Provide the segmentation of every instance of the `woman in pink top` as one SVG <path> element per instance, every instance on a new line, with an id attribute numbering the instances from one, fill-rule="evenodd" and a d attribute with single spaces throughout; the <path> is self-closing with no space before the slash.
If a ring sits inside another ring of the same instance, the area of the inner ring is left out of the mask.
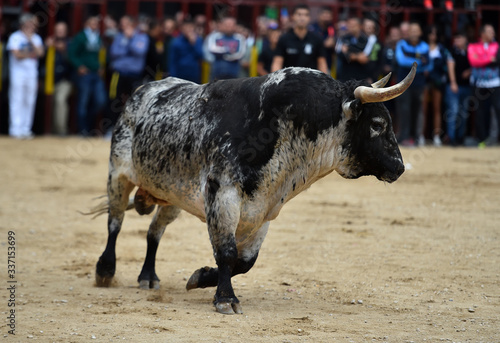
<path id="1" fill-rule="evenodd" d="M 492 105 L 495 110 L 498 119 L 500 119 L 500 72 L 498 60 L 499 60 L 499 45 L 495 40 L 495 32 L 492 25 L 486 24 L 481 29 L 481 38 L 480 42 L 468 45 L 468 56 L 470 64 L 472 68 L 470 81 L 474 89 L 474 95 L 477 99 L 478 109 L 476 116 L 476 135 L 479 142 L 479 148 L 483 148 L 487 145 L 490 132 L 490 125 L 491 117 L 490 112 Z"/>

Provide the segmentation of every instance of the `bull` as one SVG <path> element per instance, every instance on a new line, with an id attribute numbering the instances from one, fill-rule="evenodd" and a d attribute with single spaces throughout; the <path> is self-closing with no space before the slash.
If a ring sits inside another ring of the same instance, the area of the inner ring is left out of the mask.
<path id="1" fill-rule="evenodd" d="M 412 83 L 416 70 L 415 63 L 408 76 L 398 84 L 384 88 L 390 75 L 371 85 L 359 81 L 339 82 L 321 72 L 304 68 L 286 68 L 263 77 L 223 80 L 201 85 L 175 78 L 170 78 L 149 83 L 136 90 L 127 103 L 115 127 L 112 138 L 107 188 L 108 196 L 106 206 L 99 209 L 108 212 L 108 238 L 106 247 L 96 266 L 96 286 L 109 286 L 116 269 L 115 244 L 127 209 L 135 208 L 139 214 L 149 214 L 158 206 L 147 233 L 147 253 L 138 280 L 141 289 L 159 288 L 159 279 L 155 270 L 155 261 L 158 245 L 167 225 L 183 210 L 206 222 L 217 268 L 204 267 L 195 271 L 187 282 L 186 290 L 217 286 L 214 299 L 215 310 L 224 314 L 243 313 L 231 283 L 231 277 L 250 271 L 255 262 L 271 221 L 276 218 L 284 205 L 319 179 L 335 171 L 345 178 L 351 179 L 371 174 L 382 181 L 393 183 L 404 171 L 404 165 L 392 127 L 391 118 L 383 102 L 401 95 Z M 129 202 L 129 194 L 138 187 L 134 197 Z"/>

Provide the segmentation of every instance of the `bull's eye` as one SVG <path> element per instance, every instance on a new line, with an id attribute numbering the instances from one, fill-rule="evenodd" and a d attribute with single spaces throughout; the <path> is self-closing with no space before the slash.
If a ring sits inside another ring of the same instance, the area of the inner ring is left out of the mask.
<path id="1" fill-rule="evenodd" d="M 377 118 L 379 117 L 375 118 L 374 118 L 370 126 L 370 136 L 373 137 L 380 136 L 378 135 L 382 134 L 385 129 L 386 125 L 386 122 L 381 118 Z"/>
<path id="2" fill-rule="evenodd" d="M 378 122 L 373 122 L 371 126 L 371 130 L 372 130 L 376 133 L 380 134 L 384 129 L 384 125 L 383 124 Z"/>

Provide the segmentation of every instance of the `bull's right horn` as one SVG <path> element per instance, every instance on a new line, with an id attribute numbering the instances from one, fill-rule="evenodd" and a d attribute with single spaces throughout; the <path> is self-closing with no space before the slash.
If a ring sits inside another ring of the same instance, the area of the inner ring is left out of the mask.
<path id="1" fill-rule="evenodd" d="M 417 64 L 415 61 L 412 66 L 411 70 L 407 76 L 402 81 L 397 84 L 387 88 L 374 88 L 363 86 L 359 86 L 355 89 L 354 94 L 355 98 L 360 100 L 362 104 L 369 103 L 384 102 L 395 98 L 399 96 L 407 90 L 410 86 L 416 74 Z M 377 85 L 386 79 L 384 78 L 374 84 Z"/>

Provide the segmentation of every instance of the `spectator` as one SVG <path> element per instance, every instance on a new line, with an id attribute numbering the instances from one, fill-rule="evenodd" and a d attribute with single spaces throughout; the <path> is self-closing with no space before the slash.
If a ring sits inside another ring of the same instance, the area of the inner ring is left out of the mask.
<path id="1" fill-rule="evenodd" d="M 269 43 L 267 40 L 268 27 L 272 26 L 276 28 L 278 27 L 278 25 L 276 21 L 272 20 L 265 16 L 259 16 L 256 20 L 256 25 L 257 29 L 255 41 L 255 45 L 257 49 L 259 56 L 263 50 L 264 46 L 265 45 Z"/>
<path id="2" fill-rule="evenodd" d="M 35 32 L 37 27 L 37 20 L 34 15 L 27 13 L 20 16 L 20 30 L 16 31 L 9 37 L 6 48 L 9 53 L 9 75 L 10 79 L 9 98 L 9 107 L 10 111 L 9 122 L 9 135 L 18 139 L 29 139 L 33 138 L 32 128 L 38 87 L 38 67 L 39 59 L 43 56 L 44 52 L 43 42 L 40 36 Z"/>
<path id="3" fill-rule="evenodd" d="M 97 16 L 91 16 L 86 20 L 84 29 L 74 37 L 70 44 L 68 53 L 70 62 L 77 72 L 76 80 L 76 84 L 78 91 L 77 107 L 78 125 L 78 130 L 81 135 L 89 136 L 94 128 L 97 113 L 103 108 L 106 102 L 106 92 L 102 76 L 102 70 L 99 61 L 99 53 L 102 43 L 99 33 L 99 20 Z"/>
<path id="4" fill-rule="evenodd" d="M 367 44 L 367 38 L 362 31 L 361 19 L 357 18 L 350 18 L 347 22 L 347 30 L 348 32 L 342 39 L 340 51 L 338 58 L 343 68 L 337 68 L 337 79 L 343 82 L 352 79 L 363 80 L 369 78 L 370 76 L 367 71 L 366 65 L 369 61 L 368 57 L 364 54 L 364 50 Z"/>
<path id="5" fill-rule="evenodd" d="M 451 54 L 452 59 L 448 59 L 448 85 L 446 91 L 446 100 L 448 108 L 446 112 L 447 134 L 452 145 L 464 144 L 466 129 L 466 122 L 468 114 L 468 110 L 467 106 L 470 93 L 469 79 L 471 72 L 470 65 L 467 56 L 467 39 L 464 33 L 458 33 L 454 38 Z"/>
<path id="6" fill-rule="evenodd" d="M 246 46 L 245 49 L 245 53 L 243 57 L 240 61 L 241 68 L 240 69 L 240 73 L 239 77 L 249 77 L 250 69 L 250 62 L 252 49 L 255 43 L 255 38 L 252 34 L 252 30 L 241 24 L 237 24 L 237 32 L 244 37 Z"/>
<path id="7" fill-rule="evenodd" d="M 312 25 L 313 31 L 317 33 L 322 37 L 325 50 L 326 54 L 326 59 L 328 70 L 331 70 L 335 44 L 334 33 L 335 35 L 335 30 L 332 21 L 332 12 L 331 8 L 327 7 L 323 7 L 320 11 L 317 22 Z"/>
<path id="8" fill-rule="evenodd" d="M 201 68 L 200 64 L 203 57 L 203 39 L 197 35 L 195 23 L 186 19 L 181 25 L 180 30 L 180 35 L 173 40 L 170 47 L 170 58 L 169 56 L 170 66 L 169 68 L 171 76 L 180 78 L 194 82 L 200 83 L 201 79 Z"/>
<path id="9" fill-rule="evenodd" d="M 207 19 L 205 15 L 203 14 L 198 14 L 194 17 L 194 21 L 195 29 L 196 33 L 199 37 L 204 38 L 206 34 L 205 33 L 206 28 L 207 24 Z"/>
<path id="10" fill-rule="evenodd" d="M 146 56 L 146 61 L 144 73 L 144 82 L 148 82 L 156 80 L 158 75 L 161 71 L 161 65 L 162 61 L 163 51 L 162 43 L 160 39 L 161 33 L 161 26 L 159 22 L 153 19 L 148 22 L 148 50 Z"/>
<path id="11" fill-rule="evenodd" d="M 169 54 L 170 56 L 169 50 L 172 39 L 175 37 L 176 28 L 176 24 L 174 18 L 166 18 L 163 22 L 163 37 L 164 35 L 163 46 L 162 69 L 165 78 L 169 73 Z"/>
<path id="12" fill-rule="evenodd" d="M 317 69 L 329 75 L 326 59 L 326 54 L 323 41 L 318 35 L 307 30 L 310 22 L 310 11 L 308 5 L 296 5 L 292 13 L 292 17 L 293 27 L 281 36 L 278 42 L 275 55 L 272 66 L 272 71 L 276 71 L 284 67 L 304 67 Z"/>
<path id="13" fill-rule="evenodd" d="M 50 37 L 46 40 L 46 46 L 55 48 L 54 86 L 54 100 L 53 123 L 53 132 L 58 135 L 67 135 L 68 127 L 68 121 L 69 109 L 68 100 L 72 89 L 72 85 L 70 81 L 71 75 L 71 68 L 68 56 L 68 46 L 69 40 L 67 35 L 68 31 L 67 23 L 62 22 L 55 23 L 54 32 L 54 36 Z"/>
<path id="14" fill-rule="evenodd" d="M 136 29 L 138 32 L 148 34 L 150 30 L 150 24 L 152 21 L 152 19 L 146 15 L 142 14 L 139 14 L 136 24 Z"/>
<path id="15" fill-rule="evenodd" d="M 175 25 L 177 29 L 179 29 L 181 25 L 184 21 L 186 18 L 184 17 L 186 17 L 183 11 L 179 11 L 175 13 Z M 175 32 L 174 36 L 178 36 L 179 32 Z"/>
<path id="16" fill-rule="evenodd" d="M 401 22 L 399 27 L 401 36 L 401 39 L 406 40 L 407 40 L 409 39 L 409 35 L 410 23 L 406 21 L 402 21 L 404 22 Z"/>
<path id="17" fill-rule="evenodd" d="M 280 27 L 283 31 L 287 31 L 293 29 L 293 22 L 290 18 L 287 7 L 282 7 L 280 11 L 279 21 L 280 25 Z M 277 20 L 279 18 L 271 17 L 269 18 Z"/>
<path id="18" fill-rule="evenodd" d="M 135 20 L 129 16 L 123 16 L 120 21 L 121 32 L 116 35 L 110 48 L 110 65 L 113 72 L 110 88 L 110 98 L 119 100 L 117 102 L 113 102 L 109 112 L 112 127 L 114 126 L 125 103 L 135 89 L 141 85 L 149 43 L 147 35 L 137 30 Z"/>
<path id="19" fill-rule="evenodd" d="M 499 63 L 499 45 L 495 40 L 495 32 L 492 25 L 486 24 L 481 29 L 481 35 L 480 42 L 468 45 L 468 58 L 472 68 L 470 82 L 474 89 L 474 94 L 478 99 L 479 107 L 476 116 L 476 133 L 479 144 L 479 148 L 483 148 L 487 145 L 487 141 L 490 132 L 491 116 L 490 112 L 492 107 L 494 108 L 498 119 L 500 119 L 500 86 Z"/>
<path id="20" fill-rule="evenodd" d="M 220 36 L 219 27 L 219 23 L 216 21 L 211 21 L 210 23 L 211 29 L 209 30 L 209 34 L 205 37 L 203 45 L 203 54 L 204 60 L 210 64 L 211 65 L 213 64 L 215 60 L 215 56 L 210 52 L 208 46 L 209 42 L 212 42 L 216 36 Z"/>
<path id="21" fill-rule="evenodd" d="M 110 46 L 114 38 L 119 31 L 117 21 L 110 16 L 108 15 L 104 17 L 103 21 L 104 27 L 103 38 L 103 42 L 106 47 Z"/>
<path id="22" fill-rule="evenodd" d="M 439 43 L 437 29 L 435 26 L 431 26 L 428 30 L 427 36 L 429 47 L 429 60 L 432 67 L 431 68 L 427 80 L 427 84 L 424 90 L 423 111 L 423 121 L 419 137 L 418 144 L 422 147 L 425 143 L 424 133 L 426 126 L 426 122 L 429 116 L 429 103 L 432 103 L 433 125 L 433 144 L 438 147 L 442 145 L 440 137 L 441 131 L 441 120 L 442 122 L 441 111 L 442 96 L 446 83 L 447 67 L 447 63 L 451 56 L 445 47 Z"/>
<path id="23" fill-rule="evenodd" d="M 214 56 L 210 59 L 213 59 L 211 79 L 227 79 L 236 78 L 239 76 L 241 67 L 240 62 L 245 55 L 246 49 L 246 44 L 245 39 L 242 35 L 235 33 L 236 29 L 236 19 L 231 17 L 224 17 L 219 24 L 219 31 L 212 34 L 207 37 L 207 48 L 208 54 Z"/>
<path id="24" fill-rule="evenodd" d="M 385 44 L 382 55 L 382 69 L 384 75 L 390 72 L 395 72 L 397 68 L 395 56 L 396 45 L 401 39 L 401 33 L 399 27 L 392 27 L 389 29 L 389 33 L 385 41 Z"/>
<path id="25" fill-rule="evenodd" d="M 387 36 L 382 54 L 381 62 L 382 74 L 392 73 L 391 81 L 389 79 L 389 85 L 393 84 L 396 78 L 397 74 L 397 65 L 395 55 L 396 45 L 400 39 L 401 41 L 401 36 L 399 27 L 391 27 Z M 396 103 L 397 99 L 392 99 L 394 100 L 387 101 L 385 105 L 391 114 L 393 118 L 393 125 L 395 128 L 399 126 L 398 125 L 396 114 Z"/>
<path id="26" fill-rule="evenodd" d="M 275 52 L 281 33 L 282 32 L 278 29 L 278 25 L 276 23 L 268 28 L 267 35 L 267 44 L 263 45 L 262 51 L 259 55 L 258 60 L 258 64 L 257 69 L 259 76 L 266 75 L 271 72 L 272 63 L 274 58 Z"/>
<path id="27" fill-rule="evenodd" d="M 400 82 L 409 72 L 413 63 L 417 61 L 418 65 L 416 75 L 412 84 L 402 95 L 398 97 L 396 102 L 397 108 L 399 127 L 399 134 L 398 141 L 405 146 L 414 146 L 417 133 L 417 127 L 420 114 L 421 116 L 422 101 L 422 97 L 425 85 L 425 75 L 430 71 L 429 54 L 429 47 L 427 43 L 421 40 L 422 32 L 420 25 L 415 22 L 410 24 L 408 35 L 408 39 L 399 41 L 396 47 L 396 60 L 398 65 L 397 74 L 397 82 Z"/>
<path id="28" fill-rule="evenodd" d="M 335 25 L 335 35 L 337 39 L 336 40 L 337 44 L 339 42 L 339 38 L 341 38 L 348 34 L 347 27 L 347 21 L 343 19 L 340 19 Z"/>
<path id="29" fill-rule="evenodd" d="M 378 39 L 376 35 L 376 23 L 373 19 L 365 18 L 363 22 L 363 31 L 367 38 L 367 43 L 362 53 L 369 59 L 366 65 L 367 73 L 369 76 L 369 82 L 377 81 L 381 73 L 382 50 L 382 46 Z"/>
<path id="30" fill-rule="evenodd" d="M 347 27 L 347 20 L 340 20 L 336 23 L 335 36 L 335 42 L 336 40 L 335 49 L 335 53 L 334 57 L 335 61 L 334 63 L 335 67 L 335 76 L 338 80 L 338 75 L 342 73 L 343 68 L 342 61 L 343 61 L 339 56 L 342 52 L 343 42 L 343 38 L 348 34 Z"/>

